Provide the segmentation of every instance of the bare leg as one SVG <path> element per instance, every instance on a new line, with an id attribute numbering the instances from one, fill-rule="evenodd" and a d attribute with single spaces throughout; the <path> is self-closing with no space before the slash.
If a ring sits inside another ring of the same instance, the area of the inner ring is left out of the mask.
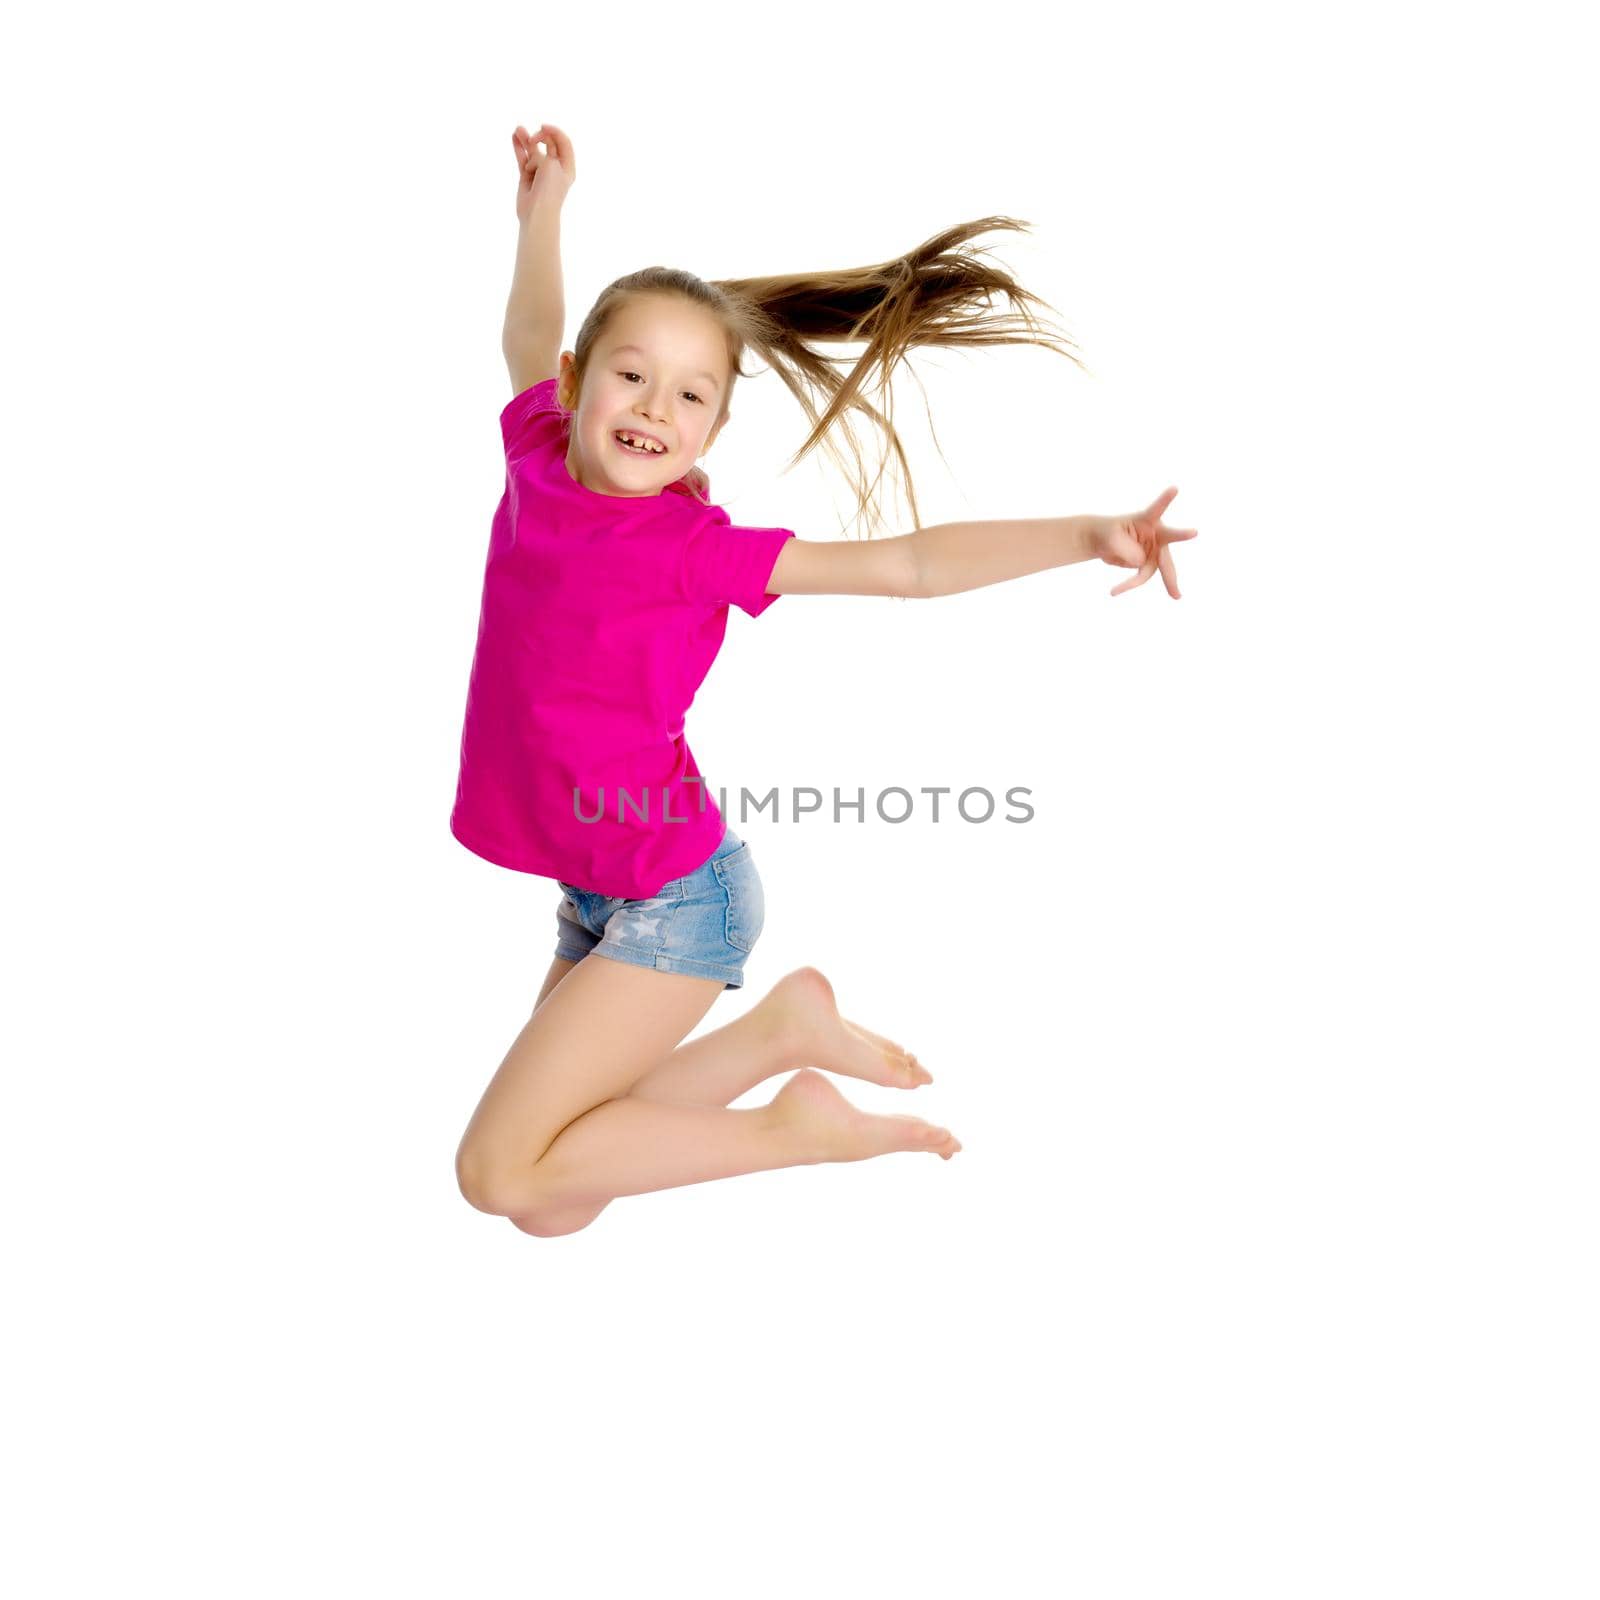
<path id="1" fill-rule="evenodd" d="M 851 1105 L 823 1074 L 805 1068 L 794 1075 L 768 1106 L 744 1110 L 650 1101 L 624 1096 L 598 1105 L 566 1127 L 534 1167 L 538 1196 L 531 1233 L 548 1226 L 551 1215 L 564 1225 L 571 1210 L 597 1207 L 608 1199 L 793 1165 L 857 1160 L 898 1151 L 930 1151 L 947 1160 L 962 1147 L 949 1131 L 914 1117 L 870 1115 Z"/>
<path id="2" fill-rule="evenodd" d="M 457 1160 L 464 1194 L 479 1208 L 510 1216 L 528 1233 L 568 1232 L 590 1219 L 611 1198 L 782 1166 L 832 1160 L 854 1160 L 895 1150 L 930 1150 L 947 1159 L 960 1147 L 952 1135 L 917 1118 L 871 1116 L 853 1107 L 818 1072 L 798 1072 L 770 1105 L 748 1111 L 635 1097 L 629 1091 L 674 1051 L 651 1040 L 688 1031 L 719 991 L 713 983 L 616 963 L 602 957 L 588 959 L 558 975 L 481 1102 Z M 841 1070 L 878 1081 L 907 1081 L 908 1063 L 896 1061 L 864 1031 L 842 1023 L 834 1012 L 837 1036 L 821 1023 L 776 1031 L 786 1048 L 833 1052 Z M 772 1072 L 777 1054 L 772 1049 L 737 1078 L 725 1075 L 717 1087 L 739 1093 Z M 790 991 L 821 984 L 831 1003 L 825 979 L 802 968 Z M 560 1112 L 579 1095 L 597 1103 L 574 1117 Z M 730 1036 L 700 1054 L 713 1063 L 739 1036 Z M 785 1009 L 775 1003 L 767 1020 Z"/>
<path id="3" fill-rule="evenodd" d="M 933 1080 L 915 1056 L 896 1042 L 840 1016 L 831 982 L 817 969 L 808 965 L 785 975 L 750 1011 L 717 1029 L 678 1046 L 663 1062 L 643 1075 L 628 1092 L 635 1098 L 710 1106 L 726 1106 L 767 1079 L 800 1066 L 813 1066 L 890 1087 L 914 1088 Z M 540 1004 L 575 965 L 557 958 L 536 1004 Z"/>
<path id="4" fill-rule="evenodd" d="M 643 1075 L 628 1093 L 632 1098 L 706 1106 L 725 1106 L 769 1078 L 802 1066 L 815 1066 L 889 1086 L 911 1088 L 933 1081 L 918 1059 L 895 1042 L 840 1016 L 829 979 L 814 967 L 803 967 L 784 976 L 757 1005 L 730 1023 L 679 1046 L 658 1066 Z M 508 1218 L 520 1230 L 540 1235 L 572 1232 L 592 1222 L 610 1202 L 605 1200 Z M 556 957 L 539 997 L 540 1005 L 576 964 Z"/>

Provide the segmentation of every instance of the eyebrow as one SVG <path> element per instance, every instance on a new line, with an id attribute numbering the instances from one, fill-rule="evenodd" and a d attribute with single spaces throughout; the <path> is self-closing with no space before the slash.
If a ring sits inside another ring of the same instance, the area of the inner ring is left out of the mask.
<path id="1" fill-rule="evenodd" d="M 648 356 L 648 352 L 635 345 L 627 344 L 613 348 L 612 355 L 614 356 L 629 352 L 642 356 Z M 718 379 L 711 373 L 702 369 L 693 375 L 705 379 L 711 387 L 716 388 L 720 387 Z"/>

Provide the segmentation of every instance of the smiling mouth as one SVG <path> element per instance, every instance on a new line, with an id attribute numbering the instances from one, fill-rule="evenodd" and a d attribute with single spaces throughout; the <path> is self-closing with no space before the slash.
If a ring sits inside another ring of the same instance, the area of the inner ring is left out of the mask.
<path id="1" fill-rule="evenodd" d="M 619 435 L 613 434 L 613 440 L 620 449 L 633 456 L 652 458 L 662 457 L 666 454 L 666 450 L 656 451 L 646 447 L 636 447 L 623 441 Z"/>

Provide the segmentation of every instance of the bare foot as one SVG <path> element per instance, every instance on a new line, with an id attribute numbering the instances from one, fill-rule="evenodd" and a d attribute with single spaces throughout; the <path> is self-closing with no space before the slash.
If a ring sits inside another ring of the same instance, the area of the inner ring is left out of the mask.
<path id="1" fill-rule="evenodd" d="M 781 1123 L 793 1131 L 809 1162 L 842 1162 L 859 1160 L 898 1151 L 929 1151 L 947 1160 L 963 1147 L 949 1130 L 911 1116 L 870 1114 L 850 1104 L 826 1076 L 807 1068 L 794 1073 L 768 1107 Z"/>
<path id="2" fill-rule="evenodd" d="M 931 1075 L 912 1054 L 896 1042 L 840 1016 L 831 983 L 818 969 L 807 965 L 788 973 L 759 1004 L 770 1009 L 793 1060 L 888 1087 L 913 1088 L 933 1081 Z"/>

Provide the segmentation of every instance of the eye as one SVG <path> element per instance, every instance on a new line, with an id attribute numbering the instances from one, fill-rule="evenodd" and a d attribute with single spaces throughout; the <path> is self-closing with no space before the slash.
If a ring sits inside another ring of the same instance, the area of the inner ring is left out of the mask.
<path id="1" fill-rule="evenodd" d="M 689 391 L 682 392 L 698 404 L 705 404 L 704 400 L 696 393 Z M 618 375 L 628 378 L 640 377 L 641 375 L 634 371 L 628 370 L 620 370 Z"/>

